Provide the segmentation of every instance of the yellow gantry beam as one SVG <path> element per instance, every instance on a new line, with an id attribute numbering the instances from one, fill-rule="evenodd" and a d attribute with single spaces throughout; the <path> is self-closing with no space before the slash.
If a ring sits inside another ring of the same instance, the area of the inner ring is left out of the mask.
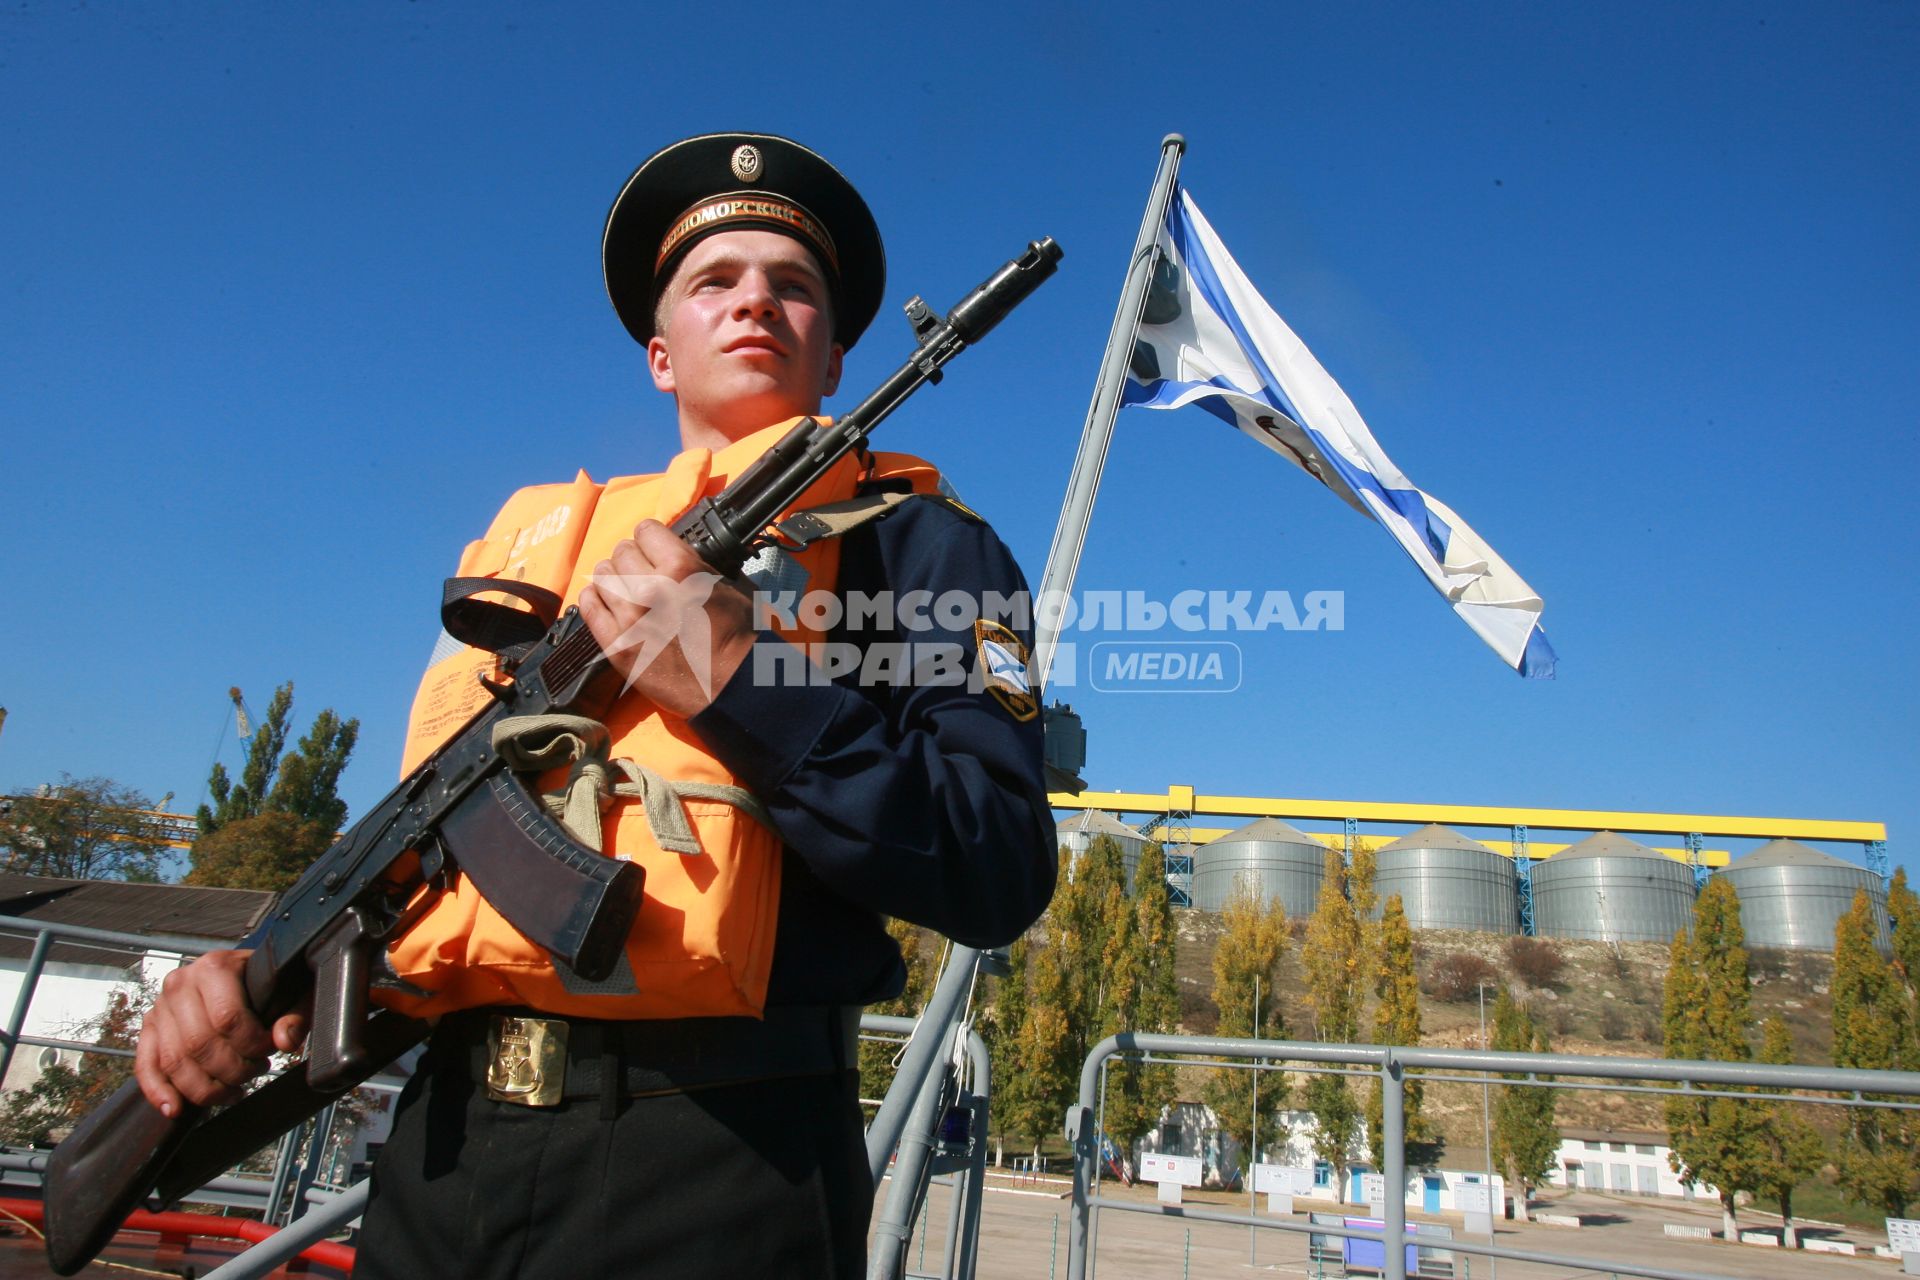
<path id="1" fill-rule="evenodd" d="M 1505 827 L 1524 825 L 1531 829 L 1666 834 L 1867 842 L 1886 840 L 1886 824 L 1876 822 L 1591 810 L 1577 810 L 1224 796 L 1204 794 L 1186 786 L 1169 788 L 1165 794 L 1117 792 L 1054 793 L 1050 798 L 1053 808 L 1151 814 L 1185 811 L 1192 814 L 1250 818 L 1270 817 L 1408 824 L 1441 823 L 1454 826 Z M 1529 842 L 1529 850 L 1551 848 Z"/>

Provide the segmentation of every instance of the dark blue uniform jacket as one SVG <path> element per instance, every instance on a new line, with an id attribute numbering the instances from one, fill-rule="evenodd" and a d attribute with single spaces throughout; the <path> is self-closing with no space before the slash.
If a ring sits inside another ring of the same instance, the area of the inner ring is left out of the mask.
<path id="1" fill-rule="evenodd" d="M 996 696 L 965 682 L 863 684 L 856 670 L 827 683 L 755 680 L 750 660 L 690 724 L 720 760 L 769 808 L 785 844 L 777 938 L 767 1004 L 871 1003 L 900 993 L 905 972 L 898 948 L 884 931 L 883 916 L 899 917 L 976 948 L 1011 942 L 1040 916 L 1055 887 L 1055 843 L 1043 777 L 1040 718 L 1020 721 Z M 939 499 L 921 497 L 844 536 L 839 592 L 965 592 L 978 602 L 987 594 L 1024 597 L 1025 581 L 1006 548 L 988 526 Z M 843 621 L 829 643 L 957 645 L 969 673 L 979 658 L 974 630 L 946 628 L 926 609 L 927 630 L 900 630 L 891 612 L 878 630 L 865 618 L 856 632 Z M 1002 618 L 1030 649 L 1030 620 Z M 787 644 L 764 633 L 761 645 Z"/>

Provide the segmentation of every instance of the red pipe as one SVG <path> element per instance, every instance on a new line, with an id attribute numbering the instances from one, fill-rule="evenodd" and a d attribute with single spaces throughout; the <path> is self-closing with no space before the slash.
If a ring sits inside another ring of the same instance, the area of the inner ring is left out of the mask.
<path id="1" fill-rule="evenodd" d="M 240 1240 L 249 1243 L 258 1243 L 276 1234 L 278 1229 L 256 1220 L 179 1212 L 155 1213 L 136 1209 L 125 1221 L 121 1230 L 150 1232 L 168 1236 L 191 1236 Z M 351 1275 L 355 1260 L 355 1249 L 336 1243 L 323 1241 L 309 1246 L 296 1256 Z M 0 1198 L 0 1211 L 43 1226 L 44 1204 L 37 1200 Z"/>

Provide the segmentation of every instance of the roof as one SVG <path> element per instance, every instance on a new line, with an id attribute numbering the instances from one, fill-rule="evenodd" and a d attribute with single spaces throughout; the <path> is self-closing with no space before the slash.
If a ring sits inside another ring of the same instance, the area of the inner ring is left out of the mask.
<path id="1" fill-rule="evenodd" d="M 133 934 L 195 938 L 212 943 L 232 943 L 244 937 L 267 913 L 276 895 L 265 891 L 159 884 L 74 880 L 0 873 L 0 915 Z M 52 946 L 49 958 L 72 963 L 126 967 L 133 959 L 127 952 L 100 945 L 63 941 Z M 25 958 L 32 949 L 32 935 L 11 930 L 0 934 L 0 958 Z"/>
<path id="2" fill-rule="evenodd" d="M 1636 1129 L 1590 1128 L 1564 1127 L 1558 1131 L 1562 1140 L 1599 1141 L 1630 1143 L 1667 1147 L 1671 1140 L 1670 1135 L 1664 1131 Z"/>
<path id="3" fill-rule="evenodd" d="M 1214 840 L 1209 844 L 1216 845 L 1231 843 L 1259 841 L 1303 845 L 1322 850 L 1326 848 L 1320 841 L 1280 819 L 1268 817 L 1259 819 Z"/>
<path id="4" fill-rule="evenodd" d="M 1382 847 L 1379 853 L 1419 850 L 1452 850 L 1477 852 L 1496 857 L 1500 856 L 1492 849 L 1446 826 L 1436 823 L 1425 826 Z"/>
<path id="5" fill-rule="evenodd" d="M 1138 841 L 1143 838 L 1138 830 L 1123 823 L 1109 813 L 1096 810 L 1086 810 L 1059 821 L 1056 829 L 1062 833 L 1085 833 L 1093 835 L 1106 835 Z"/>
<path id="6" fill-rule="evenodd" d="M 1776 839 L 1733 861 L 1727 867 L 1728 871 L 1780 866 L 1804 866 L 1837 867 L 1869 874 L 1860 865 L 1826 853 L 1790 839 Z"/>
<path id="7" fill-rule="evenodd" d="M 1590 858 L 1646 858 L 1667 862 L 1666 855 L 1630 839 L 1610 831 L 1603 831 L 1587 837 L 1552 855 L 1548 862 L 1555 864 Z"/>

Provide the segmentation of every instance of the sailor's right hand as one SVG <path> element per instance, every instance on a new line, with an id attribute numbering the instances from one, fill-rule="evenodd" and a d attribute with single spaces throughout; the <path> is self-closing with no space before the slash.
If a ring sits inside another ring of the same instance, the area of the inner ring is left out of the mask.
<path id="1" fill-rule="evenodd" d="M 305 1012 L 290 1013 L 276 1020 L 271 1029 L 264 1026 L 246 1003 L 243 976 L 250 951 L 213 951 L 166 975 L 158 998 L 145 1015 L 135 1054 L 134 1075 L 149 1104 L 170 1118 L 180 1114 L 183 1102 L 204 1106 L 237 1101 L 245 1083 L 267 1069 L 272 1051 L 293 1052 L 306 1038 L 308 1026 Z"/>

